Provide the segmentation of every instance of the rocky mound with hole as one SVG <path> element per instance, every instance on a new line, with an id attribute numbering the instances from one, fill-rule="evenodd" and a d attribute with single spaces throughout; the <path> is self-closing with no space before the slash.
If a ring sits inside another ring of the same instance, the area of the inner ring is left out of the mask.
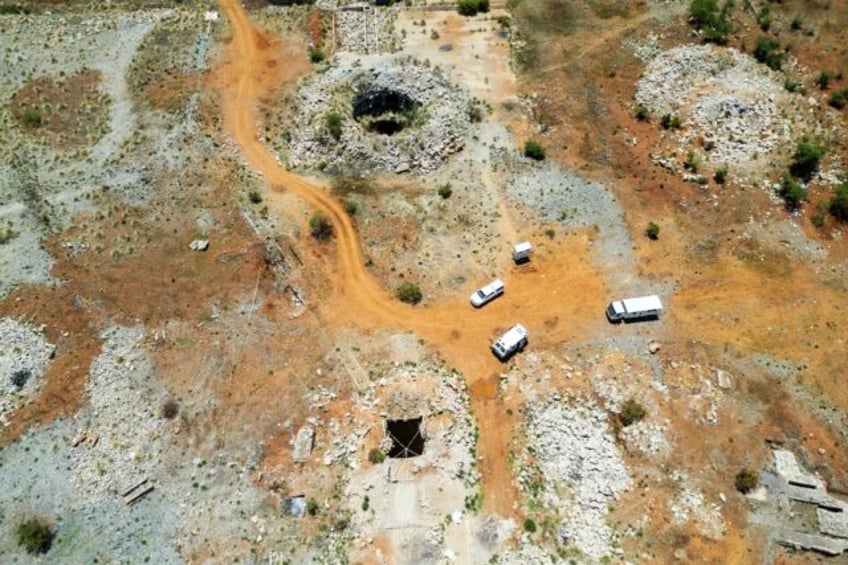
<path id="1" fill-rule="evenodd" d="M 440 69 L 408 59 L 384 56 L 372 59 L 367 69 L 350 61 L 343 62 L 324 73 L 315 75 L 301 86 L 296 103 L 294 122 L 287 133 L 289 164 L 294 167 L 309 167 L 348 174 L 353 170 L 362 173 L 385 171 L 400 173 L 433 171 L 452 154 L 461 150 L 464 145 L 463 137 L 470 129 L 475 102 L 466 91 L 449 82 Z"/>

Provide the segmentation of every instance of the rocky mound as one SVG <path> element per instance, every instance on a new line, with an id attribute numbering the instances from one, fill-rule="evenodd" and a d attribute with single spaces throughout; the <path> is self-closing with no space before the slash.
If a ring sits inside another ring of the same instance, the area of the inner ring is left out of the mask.
<path id="1" fill-rule="evenodd" d="M 351 61 L 340 61 L 339 65 L 322 74 L 317 74 L 303 84 L 297 97 L 295 123 L 288 133 L 290 166 L 299 167 L 313 167 L 350 173 L 351 167 L 364 173 L 378 171 L 406 172 L 411 171 L 426 172 L 437 168 L 443 160 L 463 147 L 463 135 L 468 131 L 475 108 L 472 99 L 466 91 L 450 83 L 440 70 L 408 59 L 384 56 L 372 59 L 369 68 L 358 67 Z"/>

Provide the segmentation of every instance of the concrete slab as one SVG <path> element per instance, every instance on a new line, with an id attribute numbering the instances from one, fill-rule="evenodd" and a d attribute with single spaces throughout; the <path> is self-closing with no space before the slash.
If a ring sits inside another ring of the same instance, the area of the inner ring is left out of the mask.
<path id="1" fill-rule="evenodd" d="M 832 511 L 821 507 L 817 509 L 817 514 L 820 533 L 831 536 L 848 539 L 848 511 L 844 510 L 840 511 Z"/>
<path id="2" fill-rule="evenodd" d="M 839 555 L 848 549 L 848 540 L 843 540 L 816 535 L 804 534 L 799 532 L 789 531 L 779 532 L 776 538 L 777 542 L 783 545 L 800 549 L 816 551 L 828 555 L 834 556 Z"/>

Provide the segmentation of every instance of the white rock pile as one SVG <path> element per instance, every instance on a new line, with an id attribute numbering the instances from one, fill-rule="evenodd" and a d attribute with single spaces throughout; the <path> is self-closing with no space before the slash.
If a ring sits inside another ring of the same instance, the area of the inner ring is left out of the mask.
<path id="1" fill-rule="evenodd" d="M 564 543 L 576 546 L 586 557 L 597 559 L 610 554 L 612 530 L 605 520 L 609 505 L 619 494 L 630 488 L 631 480 L 607 422 L 606 413 L 589 401 L 573 402 L 564 400 L 554 393 L 545 401 L 528 405 L 527 438 L 537 454 L 539 467 L 545 480 L 545 499 L 548 506 L 562 509 L 565 519 L 560 530 L 560 538 Z"/>

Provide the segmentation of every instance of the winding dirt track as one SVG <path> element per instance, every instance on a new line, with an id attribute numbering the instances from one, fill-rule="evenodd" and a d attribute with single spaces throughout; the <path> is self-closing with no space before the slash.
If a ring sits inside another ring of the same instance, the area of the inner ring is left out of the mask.
<path id="1" fill-rule="evenodd" d="M 589 333 L 603 308 L 604 282 L 589 260 L 589 242 L 581 237 L 562 238 L 541 247 L 539 257 L 528 269 L 516 270 L 501 275 L 509 288 L 508 295 L 475 312 L 468 303 L 466 294 L 431 307 L 413 307 L 400 303 L 376 282 L 366 269 L 355 226 L 341 205 L 327 191 L 284 169 L 273 154 L 257 138 L 255 109 L 262 98 L 274 93 L 274 70 L 291 64 L 277 47 L 275 40 L 252 23 L 237 0 L 219 0 L 231 24 L 233 34 L 219 86 L 224 110 L 225 126 L 237 143 L 250 167 L 264 176 L 271 186 L 298 195 L 311 207 L 324 213 L 334 224 L 338 265 L 333 275 L 334 297 L 318 306 L 322 319 L 330 326 L 354 325 L 366 330 L 391 328 L 414 331 L 440 352 L 449 363 L 463 372 L 471 388 L 473 406 L 481 433 L 478 448 L 484 483 L 484 509 L 503 515 L 515 514 L 516 495 L 507 461 L 513 421 L 504 415 L 505 409 L 497 394 L 498 376 L 505 368 L 493 358 L 488 346 L 491 337 L 519 320 L 531 331 L 531 347 L 554 347 L 565 340 L 577 339 Z M 280 193 L 268 195 L 270 199 L 280 198 Z"/>

